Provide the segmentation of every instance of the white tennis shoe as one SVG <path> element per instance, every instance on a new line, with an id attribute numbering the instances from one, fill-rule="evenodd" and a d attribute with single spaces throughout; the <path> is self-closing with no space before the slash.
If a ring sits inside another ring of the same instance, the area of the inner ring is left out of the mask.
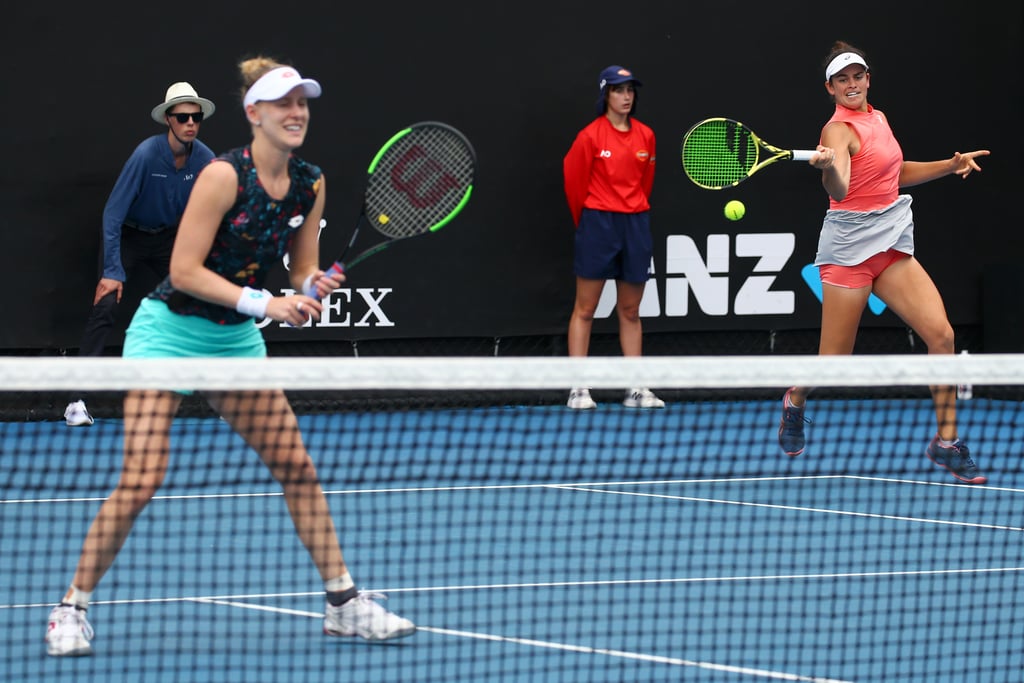
<path id="1" fill-rule="evenodd" d="M 664 401 L 657 397 L 653 392 L 646 388 L 633 388 L 627 392 L 624 400 L 623 405 L 627 407 L 634 408 L 657 409 L 666 407 Z"/>
<path id="2" fill-rule="evenodd" d="M 386 596 L 379 593 L 359 593 L 356 597 L 339 606 L 326 605 L 323 629 L 325 634 L 336 636 L 358 636 L 371 641 L 382 641 L 411 636 L 417 629 L 411 621 L 389 612 L 375 600 L 385 600 Z"/>
<path id="3" fill-rule="evenodd" d="M 92 653 L 91 646 L 89 642 L 94 636 L 93 630 L 86 617 L 86 612 L 69 605 L 57 605 L 50 612 L 46 637 L 48 655 L 54 656 L 86 656 Z"/>
<path id="4" fill-rule="evenodd" d="M 596 409 L 596 403 L 592 398 L 588 389 L 584 388 L 575 388 L 571 390 L 567 403 L 567 405 L 570 409 L 581 410 Z"/>

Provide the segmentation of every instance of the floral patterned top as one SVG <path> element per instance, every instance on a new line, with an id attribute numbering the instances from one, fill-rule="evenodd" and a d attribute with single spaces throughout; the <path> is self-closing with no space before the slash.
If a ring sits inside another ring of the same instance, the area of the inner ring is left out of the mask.
<path id="1" fill-rule="evenodd" d="M 289 191 L 281 201 L 269 196 L 258 179 L 250 148 L 246 146 L 222 154 L 215 160 L 230 163 L 236 170 L 239 181 L 236 202 L 227 213 L 216 234 L 205 264 L 207 268 L 240 286 L 262 289 L 270 270 L 287 252 L 297 231 L 312 208 L 320 188 L 321 169 L 294 156 L 289 157 L 288 171 L 290 182 Z M 239 324 L 252 318 L 233 309 L 201 300 L 173 289 L 168 275 L 148 297 L 164 301 L 173 312 L 183 315 L 201 316 L 219 324 Z"/>

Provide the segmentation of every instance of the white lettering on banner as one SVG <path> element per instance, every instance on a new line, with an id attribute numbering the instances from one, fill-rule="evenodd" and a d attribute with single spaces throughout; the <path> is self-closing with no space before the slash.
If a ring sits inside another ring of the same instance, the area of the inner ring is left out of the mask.
<path id="1" fill-rule="evenodd" d="M 386 314 L 382 306 L 383 299 L 394 290 L 390 288 L 358 288 L 354 290 L 346 288 L 339 288 L 323 301 L 323 310 L 320 321 L 307 320 L 303 327 L 331 328 L 344 327 L 394 327 L 395 323 Z M 280 292 L 282 296 L 290 296 L 296 293 L 294 289 L 282 288 Z M 273 322 L 270 317 L 258 322 L 257 326 L 261 328 L 265 327 Z M 356 322 L 352 322 L 353 313 L 362 313 Z M 353 305 L 353 292 L 358 296 L 357 303 Z M 291 327 L 286 323 L 279 323 L 279 327 Z"/>
<path id="2" fill-rule="evenodd" d="M 350 289 L 337 289 L 326 299 L 322 301 L 323 311 L 320 324 L 325 327 L 345 327 L 349 326 L 349 314 L 345 313 L 343 317 L 341 311 L 343 303 L 351 303 L 351 295 L 352 293 Z M 342 318 L 336 321 L 335 318 Z"/>
<path id="3" fill-rule="evenodd" d="M 320 321 L 315 322 L 310 318 L 302 327 L 332 328 L 343 327 L 394 327 L 395 323 L 388 317 L 381 305 L 385 297 L 392 292 L 393 288 L 358 288 L 354 290 L 346 288 L 338 288 L 324 302 Z M 352 324 L 352 315 L 358 305 L 360 312 L 364 304 L 366 310 L 356 322 Z M 317 237 L 318 243 L 327 224 L 326 219 L 321 218 Z M 293 289 L 281 288 L 281 295 L 290 296 L 296 293 Z M 283 255 L 283 262 L 285 269 L 289 269 L 290 263 L 289 253 Z M 262 328 L 274 321 L 268 318 L 258 322 L 258 327 Z M 353 290 L 360 300 L 357 304 L 353 305 Z M 279 327 L 292 327 L 286 323 L 279 323 Z"/>
<path id="4" fill-rule="evenodd" d="M 691 289 L 702 311 L 709 315 L 723 316 L 728 314 L 729 303 L 728 299 L 729 289 L 728 269 L 729 265 L 729 235 L 707 235 L 707 261 L 703 260 L 693 240 L 688 236 L 668 236 L 666 243 L 666 315 L 671 317 L 688 315 L 689 295 Z M 677 278 L 667 276 L 683 273 L 687 277 Z M 722 273 L 716 276 L 711 273 Z"/>
<path id="5" fill-rule="evenodd" d="M 775 283 L 777 273 L 781 272 L 795 249 L 795 235 L 790 233 L 778 234 L 741 234 L 736 236 L 736 256 L 741 257 L 760 257 L 752 271 L 756 273 L 771 273 L 771 275 L 750 276 L 741 286 L 734 302 L 734 312 L 739 315 L 792 314 L 795 310 L 795 294 L 792 290 L 784 291 L 771 291 L 770 287 Z"/>
<path id="6" fill-rule="evenodd" d="M 693 239 L 685 235 L 670 235 L 666 239 L 665 297 L 664 315 L 668 317 L 688 316 L 691 291 L 703 314 L 714 316 L 727 316 L 731 312 L 736 315 L 763 315 L 792 314 L 795 310 L 795 293 L 791 290 L 772 291 L 771 287 L 793 254 L 795 247 L 795 235 L 791 233 L 758 233 L 735 235 L 735 257 L 758 258 L 752 272 L 765 274 L 748 276 L 737 288 L 734 300 L 730 302 L 731 234 L 709 234 L 706 239 L 706 259 L 702 256 Z M 654 277 L 646 283 L 640 307 L 640 316 L 650 318 L 661 316 L 662 310 Z M 595 314 L 595 318 L 608 318 L 613 312 L 616 300 L 615 283 L 610 279 L 605 285 Z M 653 260 L 650 273 L 654 273 Z"/>
<path id="7" fill-rule="evenodd" d="M 373 297 L 374 289 L 358 289 L 356 290 L 362 298 L 368 309 L 367 313 L 353 326 L 358 327 L 368 327 L 372 325 L 368 320 L 372 314 L 378 321 L 374 327 L 393 327 L 394 323 L 386 316 L 380 307 L 380 303 L 386 295 L 393 290 L 391 288 L 379 289 L 380 295 L 377 297 Z"/>
<path id="8" fill-rule="evenodd" d="M 318 228 L 318 244 L 323 232 L 327 225 L 327 222 L 325 218 L 321 218 Z M 282 258 L 283 264 L 286 270 L 290 270 L 290 253 L 285 253 Z"/>

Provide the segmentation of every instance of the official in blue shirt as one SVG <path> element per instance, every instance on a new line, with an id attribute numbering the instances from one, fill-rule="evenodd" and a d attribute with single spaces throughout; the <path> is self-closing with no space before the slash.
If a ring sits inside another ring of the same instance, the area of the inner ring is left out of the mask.
<path id="1" fill-rule="evenodd" d="M 102 270 L 79 349 L 79 356 L 102 356 L 120 304 L 126 279 L 144 265 L 152 269 L 160 280 L 167 276 L 177 227 L 198 174 L 215 155 L 197 136 L 202 122 L 215 112 L 215 103 L 203 97 L 187 82 L 176 82 L 167 89 L 164 101 L 152 109 L 153 120 L 168 127 L 167 133 L 148 137 L 138 145 L 125 164 L 107 201 L 103 214 Z M 71 426 L 87 426 L 94 423 L 82 399 L 71 401 L 65 412 L 66 423 Z"/>

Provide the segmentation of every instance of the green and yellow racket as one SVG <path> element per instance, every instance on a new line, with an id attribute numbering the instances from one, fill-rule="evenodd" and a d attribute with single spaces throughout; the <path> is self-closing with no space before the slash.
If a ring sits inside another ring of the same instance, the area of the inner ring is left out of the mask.
<path id="1" fill-rule="evenodd" d="M 703 120 L 692 126 L 684 136 L 682 144 L 682 165 L 688 177 L 699 187 L 715 190 L 735 186 L 766 166 L 780 160 L 807 161 L 817 152 L 813 150 L 785 150 L 766 143 L 744 124 L 731 119 L 718 117 Z"/>

